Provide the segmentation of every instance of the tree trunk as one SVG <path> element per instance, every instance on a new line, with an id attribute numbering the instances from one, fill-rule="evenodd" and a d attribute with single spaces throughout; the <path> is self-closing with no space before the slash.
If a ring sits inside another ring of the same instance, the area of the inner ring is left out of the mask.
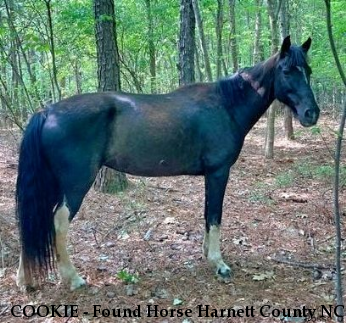
<path id="1" fill-rule="evenodd" d="M 11 75 L 11 88 L 10 86 L 11 92 L 11 102 L 12 106 L 16 106 L 18 104 L 19 94 L 19 77 L 18 54 L 19 53 L 18 46 L 17 37 L 13 36 L 15 37 L 11 37 L 10 44 L 9 52 L 9 56 L 11 63 L 12 70 Z M 7 9 L 8 23 L 14 36 L 17 33 L 14 31 L 15 21 L 15 14 L 14 5 L 12 0 L 7 0 L 9 1 L 5 1 L 6 9 Z M 19 116 L 19 112 L 17 116 Z"/>
<path id="2" fill-rule="evenodd" d="M 151 87 L 151 93 L 155 93 L 157 92 L 156 83 L 156 51 L 154 41 L 153 19 L 151 9 L 151 0 L 145 0 L 146 7 L 147 11 L 148 31 L 148 39 L 149 57 L 150 65 Z"/>
<path id="3" fill-rule="evenodd" d="M 292 6 L 292 17 L 294 17 L 295 27 L 294 25 L 293 31 L 295 34 L 295 40 L 297 44 L 300 44 L 302 41 L 303 29 L 303 25 L 301 22 L 301 17 L 300 10 L 301 10 L 300 6 Z"/>
<path id="4" fill-rule="evenodd" d="M 192 0 L 180 0 L 180 27 L 179 50 L 179 62 L 178 66 L 179 74 L 179 84 L 182 85 L 196 82 L 195 81 L 195 65 L 194 61 L 195 47 L 195 19 L 193 7 Z"/>
<path id="5" fill-rule="evenodd" d="M 14 6 L 14 2 L 11 0 L 5 0 L 4 2 L 7 15 L 7 19 L 8 25 L 10 29 L 12 38 L 11 37 L 10 57 L 7 59 L 12 68 L 13 78 L 15 78 L 18 83 L 15 89 L 18 95 L 18 84 L 20 83 L 26 96 L 27 101 L 27 105 L 30 107 L 31 111 L 35 111 L 32 102 L 32 97 L 30 94 L 22 76 L 22 72 L 18 65 L 20 52 L 26 64 L 27 70 L 32 84 L 30 84 L 34 91 L 37 101 L 40 102 L 40 98 L 37 89 L 33 75 L 32 76 L 31 66 L 29 62 L 25 51 L 22 44 L 22 40 L 19 36 L 17 31 L 14 13 L 15 11 Z M 0 41 L 0 47 L 3 52 L 6 52 L 5 44 Z M 17 100 L 13 102 L 16 106 L 18 102 Z M 15 46 L 15 51 L 13 54 L 13 49 Z"/>
<path id="6" fill-rule="evenodd" d="M 94 0 L 95 30 L 97 50 L 98 74 L 98 91 L 116 91 L 121 89 L 120 80 L 119 55 L 116 40 L 114 8 L 114 0 Z"/>
<path id="7" fill-rule="evenodd" d="M 195 47 L 195 53 L 196 69 L 197 79 L 199 82 L 203 82 L 204 78 L 203 72 L 202 71 L 200 67 L 200 62 L 198 49 L 199 48 Z"/>
<path id="8" fill-rule="evenodd" d="M 233 72 L 235 72 L 239 69 L 238 58 L 238 51 L 236 35 L 236 29 L 235 4 L 235 0 L 229 0 L 230 14 L 230 25 L 231 29 L 230 42 L 231 52 L 233 64 Z"/>
<path id="9" fill-rule="evenodd" d="M 287 0 L 281 0 L 280 17 L 280 26 L 281 40 L 283 41 L 284 38 L 289 35 L 290 31 L 289 10 L 289 1 Z M 294 138 L 293 123 L 292 112 L 290 108 L 281 103 L 281 108 L 283 108 L 284 112 L 284 131 L 286 139 L 291 140 L 295 139 Z"/>
<path id="10" fill-rule="evenodd" d="M 217 73 L 216 71 L 217 77 L 218 80 L 220 78 L 222 74 L 221 69 L 222 71 L 223 55 L 222 40 L 223 20 L 223 0 L 217 0 L 217 10 L 216 27 L 217 47 L 217 61 L 216 65 Z"/>
<path id="11" fill-rule="evenodd" d="M 262 28 L 262 16 L 261 9 L 263 2 L 263 0 L 256 0 L 256 5 L 257 11 L 256 9 L 255 28 L 255 37 L 253 55 L 253 64 L 255 64 L 263 60 L 263 56 L 264 56 L 261 44 Z"/>
<path id="12" fill-rule="evenodd" d="M 12 105 L 14 106 L 18 103 L 19 83 L 19 76 L 18 71 L 19 73 L 18 62 L 18 52 L 15 40 L 12 40 L 10 46 L 10 56 L 12 67 L 11 80 L 12 78 L 11 91 L 11 97 Z"/>
<path id="13" fill-rule="evenodd" d="M 81 94 L 82 92 L 82 73 L 80 64 L 78 60 L 76 59 L 73 65 L 75 80 L 76 86 L 76 90 L 77 94 Z"/>
<path id="14" fill-rule="evenodd" d="M 342 265 L 342 239 L 341 228 L 342 230 L 340 215 L 341 217 L 339 195 L 340 187 L 339 182 L 340 178 L 340 165 L 342 145 L 344 135 L 344 131 L 346 119 L 346 103 L 342 109 L 342 115 L 337 133 L 336 146 L 334 160 L 335 170 L 333 190 L 333 210 L 335 222 L 336 239 L 335 240 L 335 253 L 336 275 L 335 283 L 336 297 L 336 317 L 337 322 L 344 322 L 344 311 L 343 292 Z M 346 86 L 346 76 L 339 58 L 334 41 L 332 29 L 331 12 L 331 0 L 325 0 L 326 10 L 326 20 L 328 36 L 331 48 L 337 68 L 345 88 Z"/>
<path id="15" fill-rule="evenodd" d="M 57 100 L 61 101 L 61 91 L 57 78 L 57 68 L 56 64 L 55 47 L 54 34 L 53 30 L 52 15 L 51 4 L 51 0 L 45 0 L 47 12 L 48 22 L 49 37 L 50 45 L 50 50 L 52 58 L 52 69 L 54 86 L 58 96 Z"/>
<path id="16" fill-rule="evenodd" d="M 114 11 L 114 0 L 94 0 L 95 33 L 97 50 L 98 76 L 98 91 L 113 91 L 120 90 L 120 79 L 119 56 L 116 37 L 116 29 Z M 94 186 L 95 189 L 105 193 L 114 193 L 124 190 L 128 185 L 128 184 L 125 174 L 117 172 L 108 168 L 103 167 L 99 173 L 95 181 Z"/>
<path id="17" fill-rule="evenodd" d="M 249 9 L 246 9 L 246 30 L 252 30 L 253 28 L 252 19 L 252 14 Z M 247 61 L 250 62 L 252 62 L 253 54 L 253 44 L 250 43 L 249 45 L 249 49 L 246 54 L 248 57 Z M 241 60 L 245 61 L 244 60 L 246 56 L 244 54 L 242 58 L 241 56 Z"/>
<path id="18" fill-rule="evenodd" d="M 284 128 L 285 138 L 289 140 L 293 140 L 295 139 L 294 135 L 293 124 L 293 117 L 291 109 L 283 104 L 280 104 L 283 106 L 284 110 Z"/>
<path id="19" fill-rule="evenodd" d="M 204 32 L 203 23 L 199 6 L 199 0 L 192 0 L 193 10 L 194 10 L 195 18 L 200 38 L 200 42 L 205 64 L 206 74 L 209 82 L 213 81 L 212 80 L 212 73 L 211 69 L 210 62 L 207 45 Z"/>
<path id="20" fill-rule="evenodd" d="M 274 101 L 272 105 L 269 107 L 267 115 L 267 127 L 265 145 L 265 158 L 272 159 L 274 155 L 274 148 L 275 126 L 275 109 L 277 105 L 277 101 Z M 276 10 L 276 0 L 267 0 L 268 8 L 268 12 L 270 24 L 272 45 L 271 48 L 272 54 L 275 54 L 277 51 L 279 46 L 278 33 L 277 23 Z"/>

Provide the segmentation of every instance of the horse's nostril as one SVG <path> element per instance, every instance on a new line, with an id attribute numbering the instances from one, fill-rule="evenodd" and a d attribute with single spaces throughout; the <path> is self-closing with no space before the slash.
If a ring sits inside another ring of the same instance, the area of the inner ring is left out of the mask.
<path id="1" fill-rule="evenodd" d="M 312 119 L 314 115 L 314 112 L 312 110 L 308 109 L 305 111 L 305 118 L 310 119 Z"/>

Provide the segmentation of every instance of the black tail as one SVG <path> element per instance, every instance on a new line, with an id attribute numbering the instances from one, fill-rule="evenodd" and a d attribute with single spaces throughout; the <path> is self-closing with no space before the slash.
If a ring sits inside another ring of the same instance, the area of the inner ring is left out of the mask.
<path id="1" fill-rule="evenodd" d="M 53 269 L 55 265 L 53 256 L 54 252 L 55 235 L 54 224 L 54 208 L 62 202 L 62 194 L 57 181 L 44 155 L 41 143 L 41 138 L 42 130 L 46 117 L 47 111 L 42 111 L 35 114 L 31 119 L 25 131 L 20 150 L 17 182 L 16 191 L 16 199 L 17 215 L 19 222 L 19 229 L 22 247 L 22 254 L 25 271 L 31 276 L 37 274 L 41 277 L 46 275 L 48 271 Z"/>

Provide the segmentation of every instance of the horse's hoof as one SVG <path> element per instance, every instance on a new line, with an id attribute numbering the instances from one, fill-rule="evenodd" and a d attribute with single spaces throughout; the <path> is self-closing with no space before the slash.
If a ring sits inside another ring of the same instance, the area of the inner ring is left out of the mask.
<path id="1" fill-rule="evenodd" d="M 29 284 L 24 284 L 20 285 L 17 285 L 17 286 L 21 292 L 28 293 L 32 293 L 36 291 L 38 286 L 36 286 Z"/>
<path id="2" fill-rule="evenodd" d="M 78 289 L 86 286 L 86 282 L 82 277 L 78 276 L 71 282 L 70 290 L 73 291 L 77 290 Z"/>
<path id="3" fill-rule="evenodd" d="M 218 280 L 223 281 L 221 282 L 227 283 L 231 282 L 232 277 L 232 273 L 230 268 L 227 266 L 228 267 L 224 267 L 218 268 L 217 273 Z"/>
<path id="4" fill-rule="evenodd" d="M 25 285 L 24 288 L 25 292 L 28 293 L 32 293 L 36 291 L 37 289 L 35 286 L 31 285 Z"/>
<path id="5" fill-rule="evenodd" d="M 19 289 L 24 292 L 29 293 L 34 292 L 37 288 L 38 287 L 36 283 L 36 287 L 31 280 L 25 280 L 23 276 L 18 276 L 16 280 L 16 284 Z"/>

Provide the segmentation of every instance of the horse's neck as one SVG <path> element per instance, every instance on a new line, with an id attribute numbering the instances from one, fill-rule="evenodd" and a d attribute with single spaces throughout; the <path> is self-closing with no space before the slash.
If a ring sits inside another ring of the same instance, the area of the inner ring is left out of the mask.
<path id="1" fill-rule="evenodd" d="M 239 76 L 242 80 L 243 94 L 243 100 L 238 102 L 234 108 L 236 120 L 244 133 L 245 136 L 265 112 L 274 100 L 274 69 L 264 65 L 266 62 L 259 65 L 239 72 Z"/>

